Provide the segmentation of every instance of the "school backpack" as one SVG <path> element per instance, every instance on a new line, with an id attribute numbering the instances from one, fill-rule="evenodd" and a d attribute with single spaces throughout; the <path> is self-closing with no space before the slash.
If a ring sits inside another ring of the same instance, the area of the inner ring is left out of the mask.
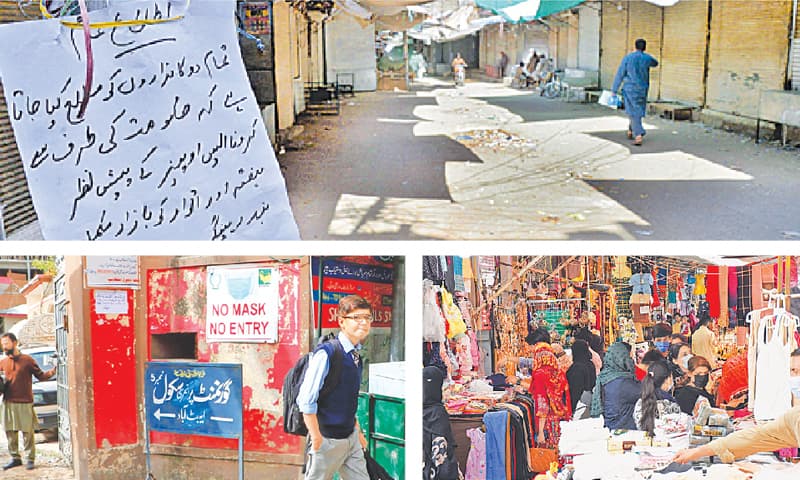
<path id="1" fill-rule="evenodd" d="M 308 431 L 303 418 L 303 414 L 297 405 L 296 400 L 312 355 L 326 342 L 330 342 L 334 348 L 333 355 L 329 360 L 329 369 L 319 394 L 318 401 L 332 392 L 335 386 L 340 382 L 342 373 L 344 357 L 344 350 L 337 337 L 331 334 L 320 339 L 316 349 L 312 352 L 303 355 L 287 373 L 284 379 L 283 388 L 283 406 L 284 428 L 285 433 L 303 436 L 307 435 Z"/>

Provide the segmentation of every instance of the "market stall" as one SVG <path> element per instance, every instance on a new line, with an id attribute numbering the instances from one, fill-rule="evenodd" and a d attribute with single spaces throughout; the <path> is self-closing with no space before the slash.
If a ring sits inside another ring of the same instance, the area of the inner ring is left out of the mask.
<path id="1" fill-rule="evenodd" d="M 585 478 L 740 478 L 750 478 L 756 469 L 775 473 L 798 455 L 796 448 L 764 453 L 730 467 L 711 455 L 684 466 L 671 462 L 676 453 L 781 416 L 793 405 L 788 387 L 790 354 L 800 345 L 800 321 L 791 311 L 792 289 L 797 289 L 797 259 L 793 257 L 724 258 L 629 256 L 502 256 L 460 257 L 424 257 L 423 365 L 437 367 L 446 375 L 444 399 L 456 443 L 455 455 L 466 479 Z M 673 412 L 657 414 L 650 434 L 639 423 L 646 394 L 636 404 L 636 429 L 611 427 L 606 412 L 608 382 L 630 373 L 631 388 L 642 390 L 642 381 L 633 378 L 633 366 L 653 377 L 652 358 L 669 366 L 668 380 L 660 379 L 658 399 L 675 403 Z M 610 358 L 602 356 L 617 342 L 624 342 L 631 372 L 608 375 Z M 596 366 L 588 375 L 594 387 L 582 387 L 576 372 L 593 369 L 586 364 Z M 691 403 L 683 412 L 674 397 L 683 388 Z M 593 363 L 580 364 L 587 349 Z"/>

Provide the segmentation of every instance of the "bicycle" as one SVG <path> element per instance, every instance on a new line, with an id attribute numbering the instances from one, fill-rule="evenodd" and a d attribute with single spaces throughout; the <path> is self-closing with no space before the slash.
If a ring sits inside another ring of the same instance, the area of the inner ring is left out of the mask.
<path id="1" fill-rule="evenodd" d="M 564 96 L 568 88 L 568 86 L 562 82 L 560 76 L 563 71 L 554 71 L 549 81 L 541 88 L 540 96 L 551 99 Z"/>

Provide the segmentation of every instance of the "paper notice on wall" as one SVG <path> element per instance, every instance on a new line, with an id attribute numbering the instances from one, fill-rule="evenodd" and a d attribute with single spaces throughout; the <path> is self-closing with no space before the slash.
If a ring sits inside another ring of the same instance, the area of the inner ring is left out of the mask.
<path id="1" fill-rule="evenodd" d="M 98 290 L 94 292 L 95 310 L 97 314 L 105 314 L 109 315 L 126 314 L 129 312 L 129 305 L 127 292 L 123 290 Z"/>
<path id="2" fill-rule="evenodd" d="M 158 24 L 92 29 L 93 83 L 85 116 L 79 119 L 87 62 L 82 30 L 65 27 L 58 19 L 13 23 L 0 26 L 0 74 L 14 131 L 44 239 L 118 240 L 192 239 L 205 240 L 242 239 L 298 239 L 298 232 L 289 203 L 285 185 L 240 55 L 234 17 L 235 0 L 193 0 L 187 10 L 186 1 L 112 1 L 109 8 L 90 12 L 91 23 L 123 19 L 183 18 Z"/>
<path id="3" fill-rule="evenodd" d="M 278 313 L 280 305 L 279 288 L 279 272 L 278 268 L 258 267 L 247 268 L 239 267 L 209 267 L 207 271 L 206 342 L 241 342 L 274 343 L 278 342 Z"/>
<path id="4" fill-rule="evenodd" d="M 94 287 L 114 287 L 139 289 L 139 257 L 135 256 L 86 256 L 86 286 L 91 288 Z"/>

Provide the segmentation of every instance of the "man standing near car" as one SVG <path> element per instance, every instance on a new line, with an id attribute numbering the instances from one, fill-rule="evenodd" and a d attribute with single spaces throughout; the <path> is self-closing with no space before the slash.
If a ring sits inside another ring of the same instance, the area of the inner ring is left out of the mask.
<path id="1" fill-rule="evenodd" d="M 34 432 L 37 421 L 34 409 L 32 382 L 33 375 L 40 381 L 48 380 L 55 375 L 56 371 L 55 367 L 47 372 L 42 371 L 36 362 L 31 356 L 21 353 L 17 347 L 18 341 L 16 336 L 12 333 L 6 333 L 0 336 L 0 341 L 5 357 L 0 360 L 0 368 L 3 374 L 5 385 L 2 406 L 0 406 L 0 420 L 3 424 L 6 433 L 11 461 L 2 467 L 6 470 L 22 465 L 22 461 L 19 451 L 19 433 L 22 432 L 24 450 L 26 458 L 26 469 L 30 470 L 34 469 L 35 451 Z"/>
<path id="2" fill-rule="evenodd" d="M 337 337 L 340 347 L 332 342 L 326 342 L 317 347 L 310 360 L 297 397 L 297 402 L 309 433 L 310 453 L 304 480 L 326 480 L 332 478 L 337 470 L 343 480 L 369 480 L 364 453 L 367 444 L 356 417 L 363 366 L 358 352 L 369 334 L 373 317 L 371 305 L 361 296 L 349 295 L 339 300 L 337 314 L 340 330 Z M 335 348 L 343 349 L 341 376 L 332 391 L 320 399 L 319 393 L 331 368 L 330 363 L 336 353 Z"/>

